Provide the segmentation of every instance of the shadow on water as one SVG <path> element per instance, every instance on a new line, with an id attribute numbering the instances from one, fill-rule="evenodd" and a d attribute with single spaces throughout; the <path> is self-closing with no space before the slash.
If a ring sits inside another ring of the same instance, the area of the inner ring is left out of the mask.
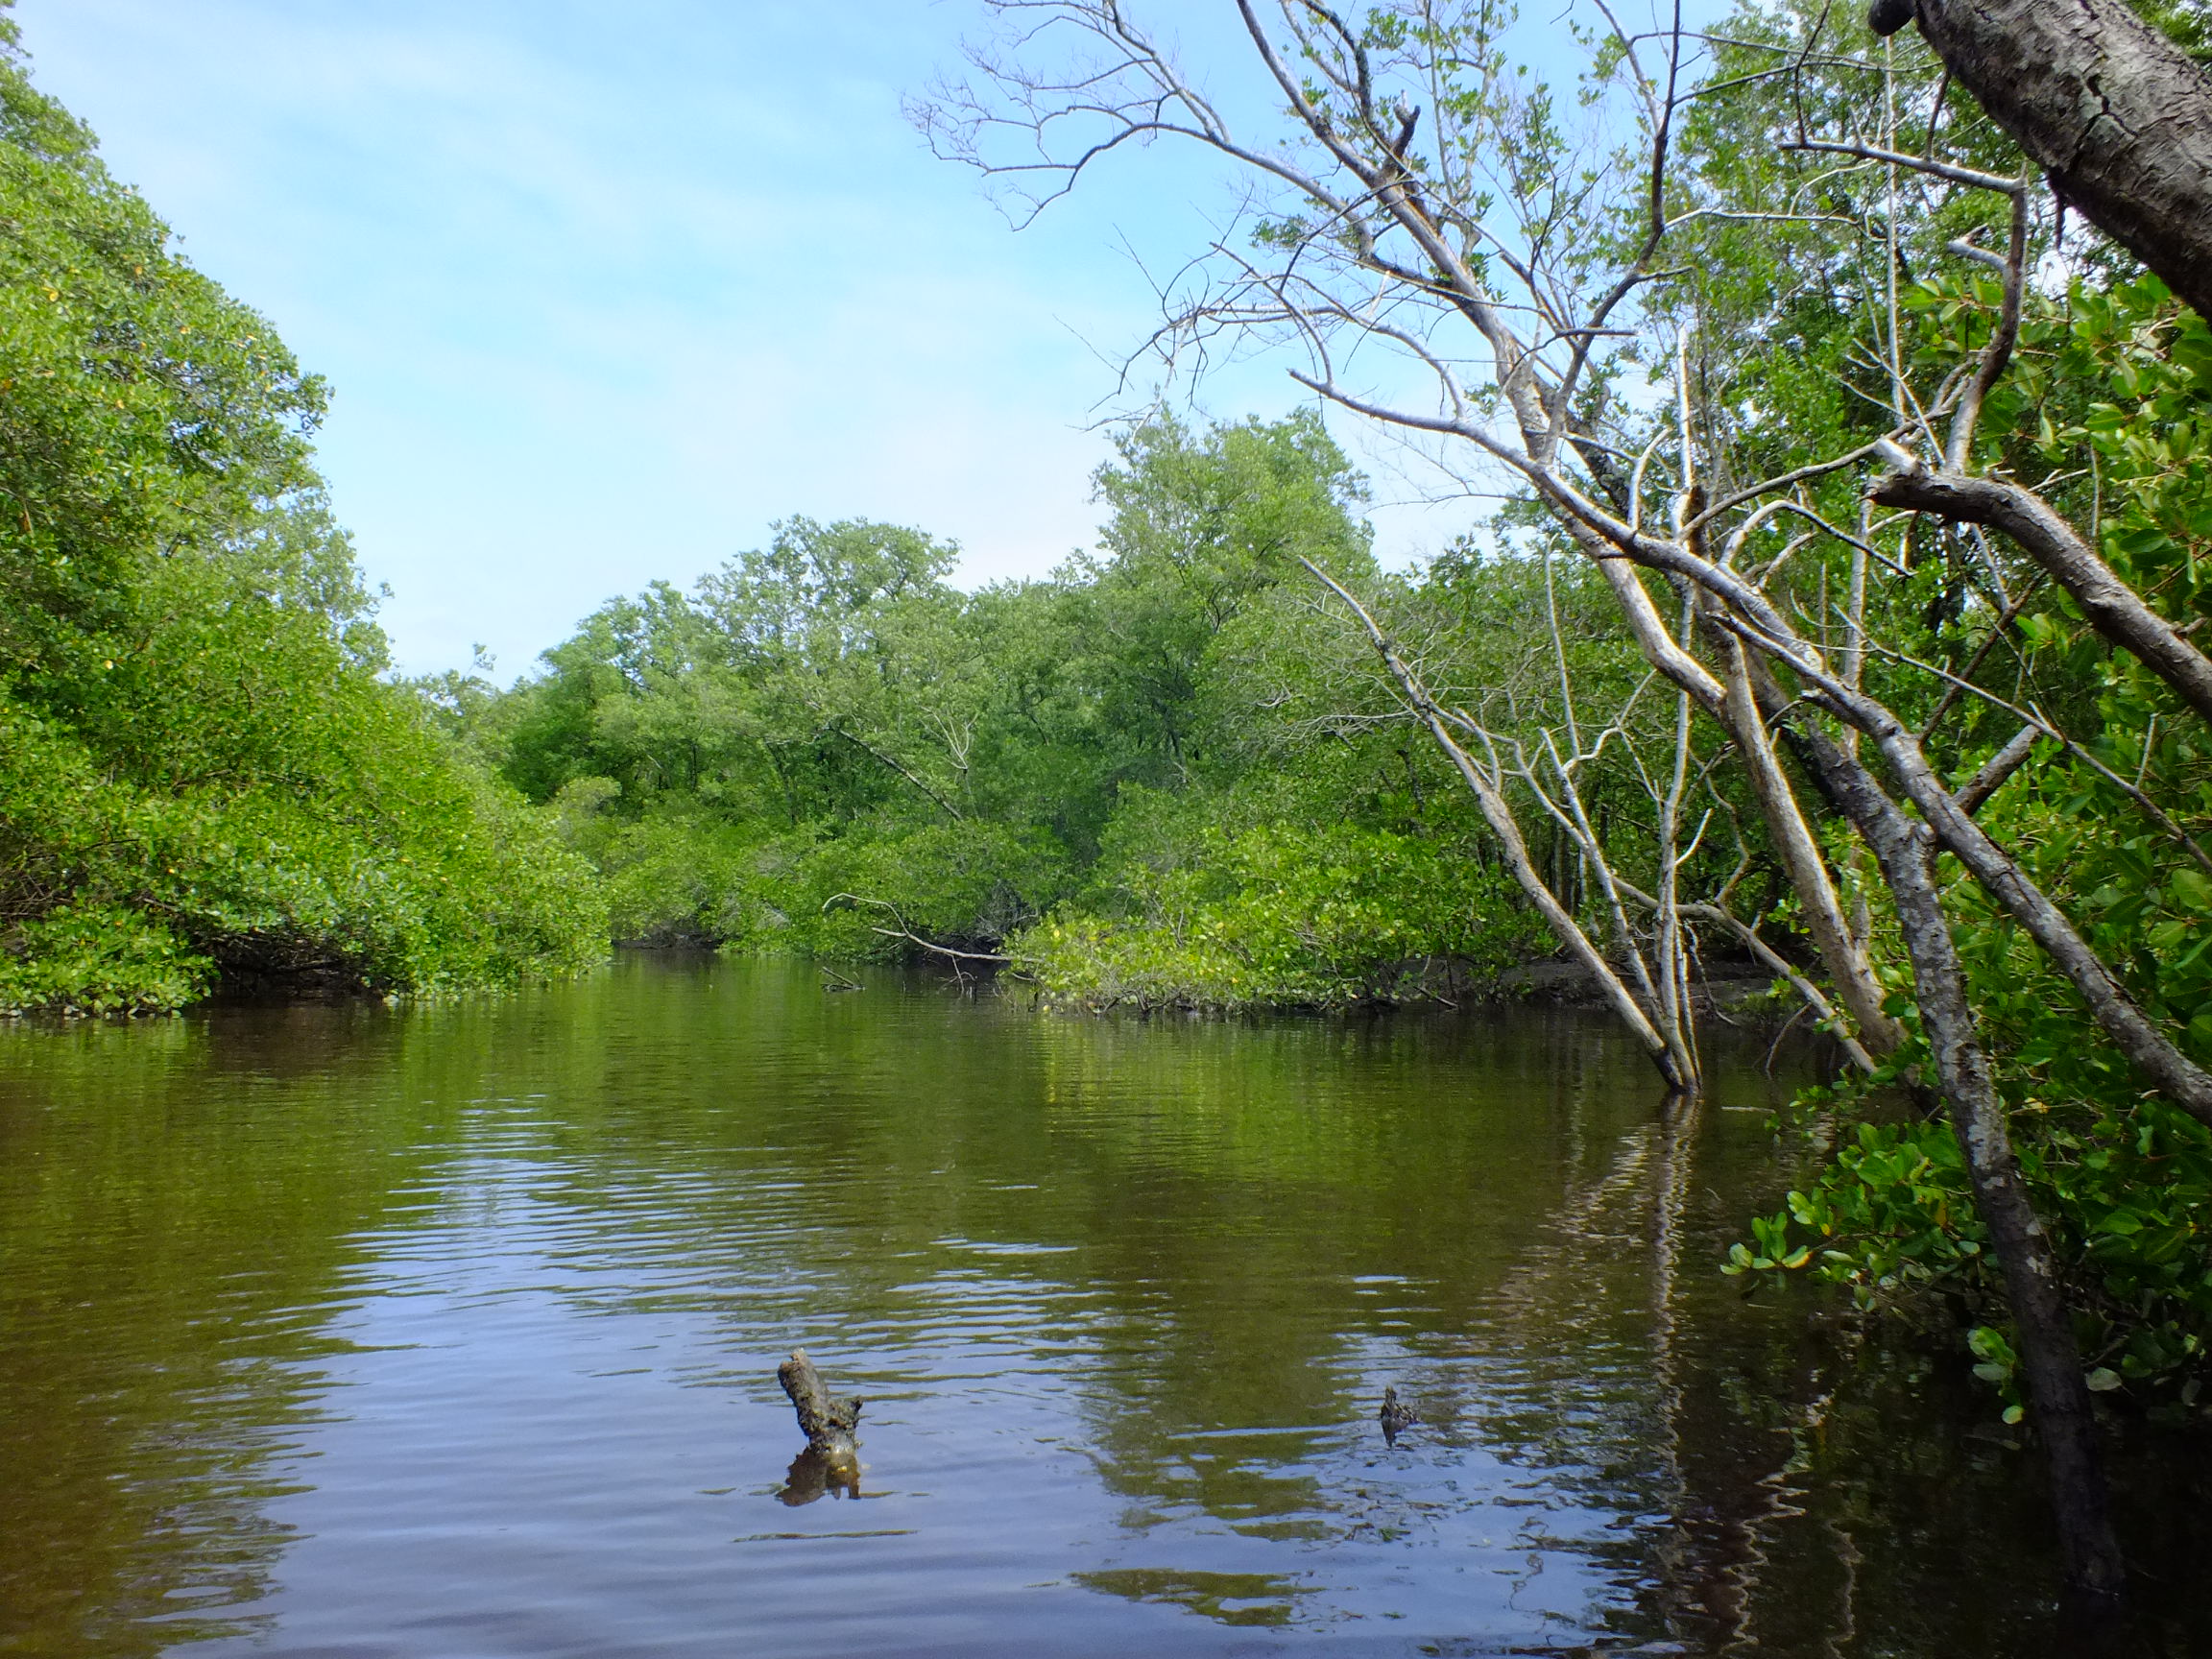
<path id="1" fill-rule="evenodd" d="M 1690 1652 L 1967 1656 L 2064 1649 L 2034 1458 L 1946 1349 L 1872 1342 L 1813 1295 L 1750 1300 L 1714 1269 L 1745 1217 L 1789 1184 L 1764 1122 L 1777 1096 L 1751 1056 L 1696 1110 L 1664 1110 L 1640 1060 L 1600 1022 L 1565 1013 L 1237 1023 L 1065 1020 L 879 974 L 857 995 L 827 996 L 811 970 L 633 960 L 595 980 L 492 1003 L 226 1009 L 169 1024 L 0 1035 L 0 1653 L 723 1654 L 735 1640 L 782 1653 Z M 2212 1616 L 2193 1591 L 2204 1448 L 2191 1434 L 2119 1425 L 2120 1474 L 2150 1591 L 2127 1637 L 2131 1651 L 2179 1654 L 2212 1647 Z M 869 1397 L 863 1471 L 799 1456 L 775 1364 L 804 1344 Z M 1378 1421 L 1389 1386 L 1419 1421 Z"/>

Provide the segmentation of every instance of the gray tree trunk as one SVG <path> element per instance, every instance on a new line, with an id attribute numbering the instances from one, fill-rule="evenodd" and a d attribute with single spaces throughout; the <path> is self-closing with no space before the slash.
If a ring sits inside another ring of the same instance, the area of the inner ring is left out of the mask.
<path id="1" fill-rule="evenodd" d="M 1816 732 L 1806 731 L 1807 751 L 1834 797 L 1874 852 L 1896 904 L 1900 931 L 1914 972 L 1915 994 L 1937 1081 L 2005 1285 L 2032 1412 L 2046 1450 L 2055 1515 L 2068 1583 L 2092 1598 L 2108 1600 L 2124 1591 L 2125 1565 L 2110 1520 L 2098 1431 L 2056 1254 L 2025 1187 L 1986 1058 L 1978 1041 L 1961 964 L 1941 908 L 1935 868 L 1936 841 L 1926 826 L 1907 816 L 1860 764 Z"/>
<path id="2" fill-rule="evenodd" d="M 1915 15 L 1922 34 L 1959 82 L 2045 173 L 2066 203 L 2136 255 L 2199 313 L 2212 319 L 2212 82 L 2176 43 L 2117 0 L 1877 0 L 1868 20 L 1885 34 Z"/>
<path id="3" fill-rule="evenodd" d="M 2113 572 L 2064 518 L 2033 493 L 2006 479 L 1916 469 L 1890 473 L 1878 480 L 1868 494 L 1876 503 L 1929 513 L 1951 521 L 1984 523 L 2003 530 L 2071 595 L 2100 635 L 2141 660 L 2206 720 L 2212 723 L 2212 661 Z"/>

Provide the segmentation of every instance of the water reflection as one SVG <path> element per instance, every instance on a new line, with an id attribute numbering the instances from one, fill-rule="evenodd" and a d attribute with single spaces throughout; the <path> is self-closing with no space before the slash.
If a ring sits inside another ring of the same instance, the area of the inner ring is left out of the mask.
<path id="1" fill-rule="evenodd" d="M 1312 1588 L 1276 1575 L 1138 1569 L 1089 1572 L 1074 1574 L 1075 1580 L 1096 1590 L 1134 1600 L 1179 1607 L 1232 1626 L 1282 1627 L 1289 1623 L 1297 1596 L 1310 1594 Z"/>
<path id="2" fill-rule="evenodd" d="M 785 1506 L 798 1507 L 809 1504 L 826 1496 L 857 1500 L 860 1496 L 860 1466 L 848 1460 L 831 1458 L 808 1447 L 794 1456 L 786 1471 L 784 1483 L 776 1496 Z"/>
<path id="3" fill-rule="evenodd" d="M 784 1653 L 1219 1653 L 1350 1644 L 1387 1652 L 1563 1651 L 1666 1644 L 1727 1653 L 2001 1654 L 2054 1640 L 2032 1456 L 1967 1432 L 1989 1409 L 1958 1369 L 1870 1348 L 1810 1305 L 1750 1305 L 1711 1268 L 1748 1210 L 1774 1192 L 1768 1084 L 1748 1066 L 1698 1112 L 1663 1113 L 1638 1056 L 1573 1016 L 1227 1025 L 1067 1021 L 878 979 L 864 997 L 827 996 L 806 971 L 634 963 L 597 981 L 507 1001 L 413 1010 L 239 1010 L 162 1026 L 12 1033 L 0 1047 L 0 1651 L 723 1654 L 733 1638 Z M 776 1363 L 802 1345 L 870 1406 L 865 1478 L 798 1457 Z M 2199 1545 L 2195 1451 L 2168 1436 L 2128 1464 L 2150 1552 L 2179 1566 Z M 2181 1591 L 2143 1613 L 2138 1650 L 2184 1652 L 2212 1635 Z M 1400 1435 L 1376 1417 L 1387 1385 L 1423 1420 Z"/>

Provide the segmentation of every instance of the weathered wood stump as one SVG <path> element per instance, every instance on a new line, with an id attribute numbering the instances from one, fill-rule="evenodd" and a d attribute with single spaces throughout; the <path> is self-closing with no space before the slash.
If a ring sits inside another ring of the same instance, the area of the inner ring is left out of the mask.
<path id="1" fill-rule="evenodd" d="M 1383 1402 L 1378 1413 L 1387 1444 L 1394 1447 L 1398 1436 L 1408 1428 L 1419 1424 L 1420 1418 L 1410 1407 L 1400 1401 L 1396 1388 L 1392 1386 L 1385 1389 Z"/>
<path id="2" fill-rule="evenodd" d="M 814 1365 L 803 1350 L 797 1350 L 778 1369 L 779 1381 L 793 1404 L 799 1426 L 807 1438 L 809 1452 L 831 1471 L 858 1470 L 856 1429 L 863 1402 L 856 1397 L 841 1401 L 832 1399 Z"/>

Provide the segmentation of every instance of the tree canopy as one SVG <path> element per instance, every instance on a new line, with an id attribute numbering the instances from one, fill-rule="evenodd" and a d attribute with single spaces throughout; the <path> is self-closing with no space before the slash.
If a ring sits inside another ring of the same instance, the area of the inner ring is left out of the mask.
<path id="1" fill-rule="evenodd" d="M 599 920 L 590 874 L 512 793 L 486 779 L 432 726 L 413 692 L 383 680 L 384 647 L 347 537 L 333 519 L 310 447 L 327 392 L 288 354 L 269 325 L 176 254 L 168 230 L 139 197 L 108 177 L 84 128 L 30 84 L 10 19 L 0 18 L 0 1007 L 96 1010 L 176 1007 L 227 974 L 399 991 L 508 980 L 530 971 L 564 971 L 596 955 Z"/>

